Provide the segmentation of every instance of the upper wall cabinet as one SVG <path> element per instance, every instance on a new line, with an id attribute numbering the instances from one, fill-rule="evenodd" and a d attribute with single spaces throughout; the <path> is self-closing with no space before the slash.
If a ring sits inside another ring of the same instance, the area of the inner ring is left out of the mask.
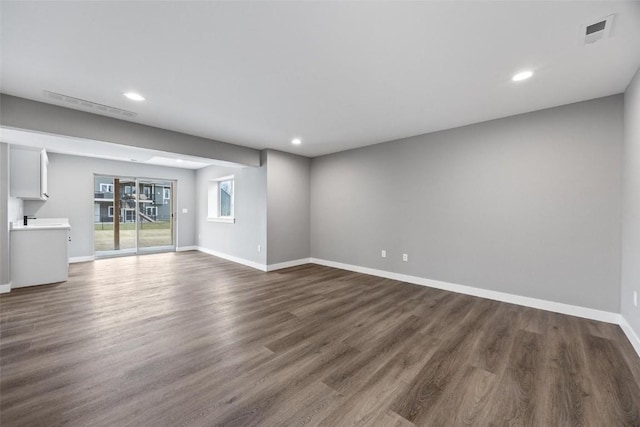
<path id="1" fill-rule="evenodd" d="M 10 188 L 11 196 L 27 200 L 47 200 L 49 197 L 47 193 L 47 177 L 48 159 L 46 150 L 36 148 L 11 146 L 10 167 Z"/>

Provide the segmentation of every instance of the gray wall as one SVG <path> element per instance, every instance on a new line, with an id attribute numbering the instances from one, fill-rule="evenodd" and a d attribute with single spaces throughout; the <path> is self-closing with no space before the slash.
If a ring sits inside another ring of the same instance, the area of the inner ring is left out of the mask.
<path id="1" fill-rule="evenodd" d="M 9 223 L 8 214 L 9 176 L 9 156 L 8 145 L 4 143 L 0 143 L 0 285 L 5 285 L 10 282 L 9 269 Z"/>
<path id="2" fill-rule="evenodd" d="M 377 145 L 312 159 L 311 168 L 311 253 L 313 257 L 525 296 L 615 312 L 619 312 L 621 220 L 621 167 L 623 100 L 621 95 L 608 97 Z M 409 253 L 409 262 L 401 262 L 402 253 Z M 380 258 L 380 249 L 387 249 L 387 259 Z"/>
<path id="3" fill-rule="evenodd" d="M 2 126 L 31 130 L 59 135 L 64 135 L 151 149 L 215 159 L 255 166 L 260 165 L 260 154 L 258 150 L 162 129 L 71 109 L 3 94 L 0 94 L 0 102 L 2 113 L 0 120 Z"/>
<path id="4" fill-rule="evenodd" d="M 212 166 L 197 170 L 195 190 L 197 202 L 197 240 L 200 247 L 264 265 L 266 261 L 266 167 L 253 167 L 235 168 L 216 166 Z M 235 223 L 224 223 L 207 221 L 208 202 L 207 197 L 209 181 L 228 175 L 235 175 L 235 192 L 234 205 Z M 261 251 L 256 250 L 261 244 Z"/>
<path id="5" fill-rule="evenodd" d="M 623 198 L 622 255 L 621 313 L 634 330 L 636 335 L 640 336 L 640 308 L 633 305 L 633 291 L 637 292 L 640 300 L 640 69 L 624 93 L 624 134 L 623 157 Z"/>
<path id="6" fill-rule="evenodd" d="M 21 219 L 23 212 L 23 200 L 14 197 L 10 197 L 10 164 L 9 145 L 5 143 L 0 142 L 0 285 L 4 285 L 10 283 L 10 240 L 9 223 Z"/>
<path id="7" fill-rule="evenodd" d="M 310 257 L 310 159 L 295 155 L 273 150 L 266 150 L 267 178 L 267 212 L 268 264 L 272 264 Z"/>
<path id="8" fill-rule="evenodd" d="M 94 216 L 94 174 L 165 179 L 177 179 L 176 198 L 177 247 L 191 246 L 195 245 L 195 203 L 194 196 L 195 172 L 191 170 L 91 158 L 49 153 L 48 187 L 50 198 L 47 202 L 33 201 L 24 201 L 24 213 L 38 217 L 69 217 L 72 228 L 69 257 L 93 256 L 94 252 L 93 244 Z M 183 208 L 189 209 L 187 214 L 181 212 Z"/>

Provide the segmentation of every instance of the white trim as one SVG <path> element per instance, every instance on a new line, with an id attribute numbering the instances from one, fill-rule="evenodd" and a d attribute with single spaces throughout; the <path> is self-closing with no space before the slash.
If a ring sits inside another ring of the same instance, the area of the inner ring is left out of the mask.
<path id="1" fill-rule="evenodd" d="M 210 181 L 217 182 L 233 180 L 235 179 L 235 175 L 227 175 L 225 176 L 208 180 Z"/>
<path id="2" fill-rule="evenodd" d="M 70 257 L 69 259 L 69 263 L 79 263 L 84 262 L 95 261 L 95 256 L 82 256 L 78 257 Z"/>
<path id="3" fill-rule="evenodd" d="M 235 223 L 235 218 L 233 217 L 207 217 L 207 221 L 210 222 L 230 223 Z"/>
<path id="4" fill-rule="evenodd" d="M 620 315 L 620 326 L 623 331 L 632 345 L 639 357 L 640 357 L 640 337 L 638 337 L 632 328 L 626 320 L 624 316 Z"/>
<path id="5" fill-rule="evenodd" d="M 10 292 L 12 287 L 11 288 L 11 283 L 7 283 L 9 284 L 4 284 L 0 285 L 0 294 L 4 293 L 8 293 Z"/>
<path id="6" fill-rule="evenodd" d="M 454 292 L 500 301 L 569 315 L 616 324 L 620 324 L 621 315 L 616 313 L 539 299 L 483 289 L 413 276 L 342 263 L 314 258 L 311 258 L 311 262 L 317 264 L 377 276 Z"/>
<path id="7" fill-rule="evenodd" d="M 198 246 L 185 246 L 183 247 L 176 247 L 176 252 L 189 251 L 195 251 L 199 250 Z"/>
<path id="8" fill-rule="evenodd" d="M 273 271 L 297 266 L 306 264 L 311 263 L 311 258 L 305 258 L 301 259 L 283 262 L 280 263 L 267 265 L 266 270 L 267 271 Z"/>
<path id="9" fill-rule="evenodd" d="M 267 271 L 267 267 L 266 265 L 251 261 L 241 258 L 229 255 L 202 247 L 198 246 L 198 250 L 204 253 L 244 265 L 263 271 Z"/>

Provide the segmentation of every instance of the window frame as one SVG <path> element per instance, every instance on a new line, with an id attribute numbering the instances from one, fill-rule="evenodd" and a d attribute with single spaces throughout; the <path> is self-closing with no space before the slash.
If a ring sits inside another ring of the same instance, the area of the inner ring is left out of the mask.
<path id="1" fill-rule="evenodd" d="M 235 196 L 236 188 L 235 177 L 233 174 L 213 179 L 208 181 L 207 196 L 208 206 L 207 221 L 214 222 L 231 223 L 235 223 Z M 221 183 L 226 182 L 231 181 L 230 207 L 231 215 L 227 216 L 221 216 L 221 193 L 222 192 Z"/>

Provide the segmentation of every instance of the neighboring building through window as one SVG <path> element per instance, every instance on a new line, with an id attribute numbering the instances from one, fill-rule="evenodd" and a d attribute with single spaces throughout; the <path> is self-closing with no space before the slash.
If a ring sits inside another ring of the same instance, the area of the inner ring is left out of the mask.
<path id="1" fill-rule="evenodd" d="M 233 180 L 228 180 L 219 182 L 219 192 L 220 208 L 219 217 L 233 217 L 232 206 Z"/>
<path id="2" fill-rule="evenodd" d="M 104 183 L 100 183 L 99 186 L 100 193 L 101 192 L 113 193 L 113 184 Z"/>
<path id="3" fill-rule="evenodd" d="M 208 190 L 208 220 L 220 222 L 235 222 L 234 201 L 235 183 L 234 176 L 226 176 L 209 181 Z"/>

